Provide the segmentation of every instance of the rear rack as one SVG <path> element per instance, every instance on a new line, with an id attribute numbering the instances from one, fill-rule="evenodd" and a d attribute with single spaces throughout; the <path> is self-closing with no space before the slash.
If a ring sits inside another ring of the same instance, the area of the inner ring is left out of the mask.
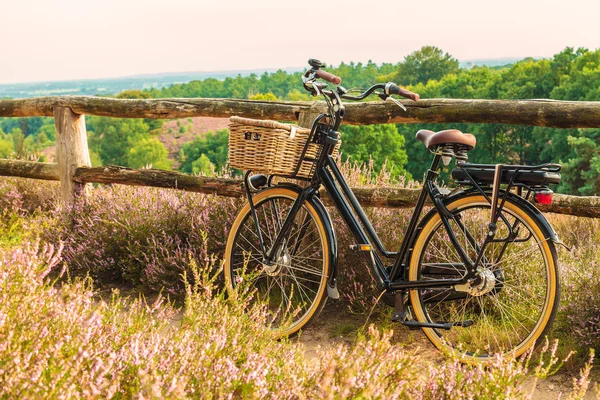
<path id="1" fill-rule="evenodd" d="M 517 186 L 536 187 L 557 184 L 561 182 L 561 177 L 559 172 L 562 166 L 558 164 L 542 164 L 533 166 L 523 165 L 502 165 L 500 175 L 498 176 L 500 184 L 508 184 L 509 186 Z M 458 183 L 463 184 L 475 184 L 486 186 L 492 185 L 496 178 L 496 165 L 484 164 L 457 163 L 458 168 L 454 169 L 451 174 L 453 179 Z"/>
<path id="2" fill-rule="evenodd" d="M 505 170 L 533 171 L 534 170 L 538 171 L 553 172 L 559 172 L 562 167 L 560 164 L 548 163 L 537 165 L 503 165 L 502 169 Z M 492 164 L 476 164 L 465 162 L 460 162 L 456 165 L 461 168 L 469 168 L 490 169 L 494 169 L 496 165 Z"/>

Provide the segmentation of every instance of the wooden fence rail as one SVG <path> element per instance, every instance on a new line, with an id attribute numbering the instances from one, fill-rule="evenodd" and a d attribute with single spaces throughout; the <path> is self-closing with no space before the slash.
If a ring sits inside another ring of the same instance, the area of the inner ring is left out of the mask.
<path id="1" fill-rule="evenodd" d="M 416 102 L 402 101 L 407 108 L 406 112 L 390 102 L 346 103 L 345 122 L 352 124 L 412 123 L 425 122 L 448 123 L 496 123 L 568 128 L 600 127 L 600 102 L 555 101 L 551 100 L 470 100 L 448 99 L 427 99 Z M 130 118 L 184 118 L 197 116 L 214 117 L 226 117 L 237 115 L 253 118 L 266 118 L 278 120 L 298 120 L 300 113 L 324 111 L 325 103 L 244 100 L 236 99 L 119 99 L 85 96 L 59 96 L 9 100 L 0 100 L 0 117 L 53 116 L 54 107 L 69 107 L 74 113 L 109 117 Z"/>
<path id="2" fill-rule="evenodd" d="M 145 186 L 178 189 L 193 192 L 229 197 L 243 197 L 244 193 L 242 181 L 237 179 L 213 178 L 189 175 L 178 172 L 149 169 L 138 170 L 115 166 L 104 167 L 80 167 L 76 169 L 73 181 L 81 185 L 89 183 L 112 183 L 136 186 Z M 392 187 L 382 188 L 353 188 L 354 193 L 362 205 L 369 207 L 402 208 L 415 206 L 419 190 Z M 600 197 L 587 197 L 560 195 L 555 193 L 552 206 L 538 206 L 545 211 L 564 214 L 600 218 Z M 8 176 L 59 181 L 59 173 L 57 164 L 12 160 L 0 160 L 0 176 Z M 325 199 L 327 203 L 327 196 L 324 192 Z"/>
<path id="3" fill-rule="evenodd" d="M 235 197 L 242 196 L 241 182 L 237 180 L 200 177 L 171 171 L 149 170 L 136 170 L 120 167 L 91 167 L 85 128 L 85 114 L 110 117 L 131 118 L 178 118 L 198 116 L 217 117 L 240 116 L 281 120 L 298 120 L 303 127 L 309 124 L 315 114 L 325 110 L 322 102 L 275 102 L 229 99 L 119 99 L 83 96 L 61 96 L 26 99 L 0 100 L 0 117 L 54 116 L 57 134 L 57 164 L 9 160 L 0 160 L 0 176 L 12 176 L 37 179 L 56 180 L 61 181 L 61 198 L 64 204 L 71 204 L 76 197 L 86 192 L 86 183 L 113 183 L 171 188 Z M 405 112 L 394 104 L 379 102 L 347 104 L 345 121 L 352 124 L 436 122 L 501 123 L 566 128 L 600 127 L 600 102 L 580 102 L 541 100 L 477 100 L 432 99 L 415 102 L 403 101 L 409 111 Z M 396 188 L 354 188 L 357 198 L 366 206 L 393 207 L 406 207 L 416 204 L 417 190 Z M 586 197 L 555 195 L 554 202 L 546 211 L 582 216 L 600 217 L 600 197 Z"/>

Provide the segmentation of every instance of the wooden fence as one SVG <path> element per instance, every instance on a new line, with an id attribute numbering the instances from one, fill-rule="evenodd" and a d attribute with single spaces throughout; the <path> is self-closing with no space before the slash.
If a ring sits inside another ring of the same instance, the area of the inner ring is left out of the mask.
<path id="1" fill-rule="evenodd" d="M 238 180 L 194 176 L 171 171 L 151 170 L 136 170 L 115 166 L 91 168 L 85 125 L 85 114 L 108 117 L 131 118 L 178 118 L 199 116 L 212 117 L 228 117 L 233 115 L 291 121 L 297 120 L 305 127 L 315 114 L 325 110 L 322 102 L 275 102 L 229 99 L 118 99 L 83 96 L 62 96 L 7 100 L 0 100 L 0 117 L 54 116 L 57 139 L 57 164 L 0 159 L 0 176 L 8 176 L 61 181 L 61 200 L 68 205 L 85 192 L 87 183 L 110 183 L 171 188 L 234 197 L 242 196 L 242 183 Z M 376 102 L 347 104 L 345 121 L 352 124 L 436 122 L 501 123 L 564 128 L 600 127 L 600 102 L 574 102 L 543 100 L 476 100 L 430 99 L 417 102 L 404 101 L 407 113 L 390 103 Z M 357 198 L 366 206 L 395 207 L 408 207 L 415 204 L 418 191 L 412 189 L 390 188 L 354 188 Z M 600 218 L 600 197 L 587 197 L 555 195 L 553 204 L 544 210 L 552 212 Z"/>

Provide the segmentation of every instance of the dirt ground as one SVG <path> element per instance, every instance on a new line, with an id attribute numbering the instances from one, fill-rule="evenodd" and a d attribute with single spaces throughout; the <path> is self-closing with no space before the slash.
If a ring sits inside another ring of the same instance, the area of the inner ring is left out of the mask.
<path id="1" fill-rule="evenodd" d="M 346 345 L 351 345 L 358 330 L 372 323 L 383 322 L 374 320 L 367 321 L 366 316 L 349 314 L 341 307 L 335 304 L 327 304 L 320 316 L 303 332 L 298 341 L 304 345 L 308 357 L 317 357 L 317 348 L 333 348 L 341 344 Z M 544 380 L 529 378 L 524 385 L 525 391 L 532 394 L 531 400 L 543 400 L 566 399 L 573 389 L 573 379 L 578 377 L 578 371 L 562 371 Z M 421 330 L 411 330 L 405 327 L 393 324 L 389 326 L 395 331 L 392 340 L 396 344 L 404 347 L 408 350 L 418 352 L 422 359 L 431 362 L 442 361 L 444 356 L 431 344 Z M 587 393 L 583 399 L 587 400 L 598 399 L 593 388 L 594 383 L 600 384 L 600 371 L 593 369 L 591 375 L 591 383 Z"/>
<path id="2" fill-rule="evenodd" d="M 329 302 L 321 313 L 301 334 L 296 340 L 305 347 L 305 354 L 309 360 L 318 356 L 317 350 L 334 348 L 340 345 L 348 346 L 352 345 L 359 331 L 363 331 L 372 323 L 378 325 L 384 324 L 393 330 L 392 343 L 403 347 L 408 351 L 413 351 L 419 355 L 425 369 L 427 363 L 443 361 L 444 357 L 429 341 L 421 330 L 411 330 L 397 324 L 389 324 L 380 316 L 370 316 L 350 314 L 341 303 Z M 525 382 L 524 387 L 527 393 L 532 393 L 532 400 L 544 400 L 567 399 L 573 388 L 573 379 L 578 378 L 578 371 L 571 371 L 564 370 L 544 380 L 530 378 Z M 600 384 L 600 369 L 596 368 L 591 374 L 591 383 L 583 400 L 600 399 L 594 392 L 594 383 Z M 119 287 L 122 296 L 136 299 L 140 294 L 135 289 Z M 180 326 L 183 312 L 181 311 L 174 315 L 170 325 L 175 330 Z M 105 287 L 99 293 L 100 298 L 110 299 L 111 287 Z M 156 300 L 156 294 L 146 295 L 146 301 L 150 304 Z"/>

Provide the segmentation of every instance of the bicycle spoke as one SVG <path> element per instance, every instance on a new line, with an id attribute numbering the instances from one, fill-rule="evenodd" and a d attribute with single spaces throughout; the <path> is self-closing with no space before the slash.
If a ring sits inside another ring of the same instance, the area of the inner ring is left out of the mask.
<path id="1" fill-rule="evenodd" d="M 499 241 L 490 241 L 481 252 L 481 247 L 486 239 L 490 208 L 488 203 L 453 212 L 461 215 L 461 224 L 452 224 L 457 239 L 470 259 L 482 257 L 478 267 L 479 281 L 472 281 L 472 287 L 455 297 L 453 290 L 419 289 L 420 304 L 427 321 L 438 322 L 442 321 L 453 322 L 473 321 L 469 327 L 460 327 L 449 330 L 434 330 L 436 335 L 443 339 L 445 344 L 470 354 L 480 352 L 484 355 L 519 348 L 525 340 L 531 340 L 531 332 L 541 329 L 538 323 L 547 311 L 546 301 L 548 294 L 548 264 L 543 251 L 544 244 L 550 238 L 537 236 L 523 220 L 503 210 L 506 220 L 500 219 L 495 234 Z M 421 244 L 418 279 L 425 280 L 453 279 L 466 273 L 467 269 L 450 240 L 447 232 L 440 220 L 429 231 L 427 238 Z M 490 279 L 490 274 L 485 270 L 492 271 L 495 282 L 492 286 L 485 286 L 485 279 Z M 520 227 L 515 237 L 510 240 L 511 227 Z"/>
<path id="2" fill-rule="evenodd" d="M 245 279 L 245 284 L 251 285 L 257 294 L 251 302 L 265 303 L 269 314 L 269 319 L 272 327 L 286 330 L 289 326 L 302 325 L 314 314 L 314 309 L 322 299 L 325 286 L 325 268 L 326 262 L 324 242 L 325 238 L 321 234 L 315 215 L 310 213 L 306 206 L 302 206 L 291 222 L 290 228 L 283 238 L 279 249 L 273 249 L 274 257 L 270 264 L 265 264 L 255 223 L 249 211 L 239 227 L 228 264 L 232 277 L 232 282 L 242 282 L 245 278 L 240 274 L 246 274 L 250 277 Z M 280 234 L 281 230 L 293 203 L 293 199 L 277 197 L 255 204 L 260 226 L 267 251 Z M 293 248 L 297 248 L 297 252 L 293 255 Z"/>

